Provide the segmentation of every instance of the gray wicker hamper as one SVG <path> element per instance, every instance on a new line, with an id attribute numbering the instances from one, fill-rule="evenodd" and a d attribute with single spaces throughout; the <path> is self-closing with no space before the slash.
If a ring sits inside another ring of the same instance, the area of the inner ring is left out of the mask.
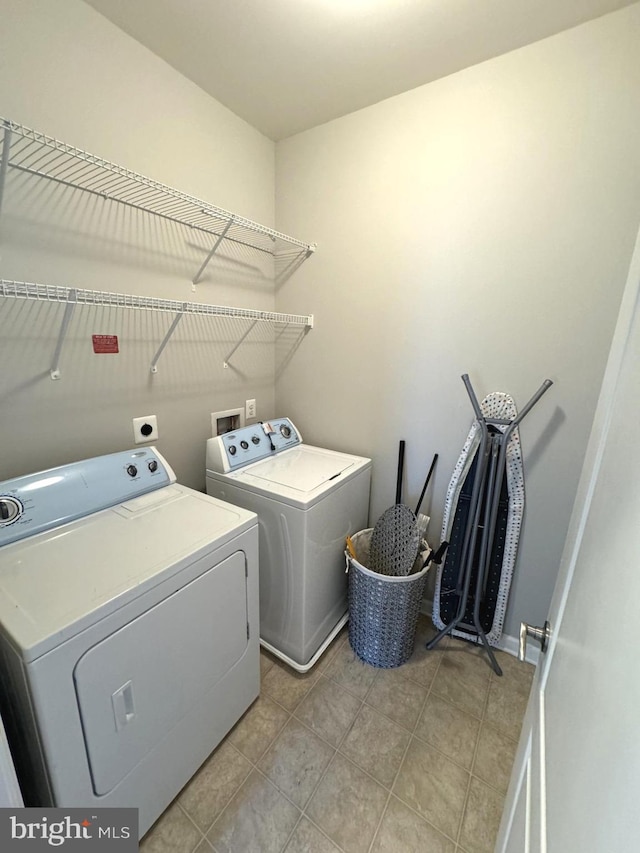
<path id="1" fill-rule="evenodd" d="M 356 559 L 346 555 L 349 575 L 348 590 L 349 622 L 348 629 L 350 645 L 360 659 L 371 665 L 382 668 L 398 667 L 407 661 L 413 652 L 418 616 L 429 566 L 421 568 L 428 551 L 423 551 L 415 562 L 419 571 L 405 576 L 389 576 L 380 574 L 365 567 L 369 557 L 369 543 L 373 529 L 367 529 L 355 534 L 352 538 Z"/>

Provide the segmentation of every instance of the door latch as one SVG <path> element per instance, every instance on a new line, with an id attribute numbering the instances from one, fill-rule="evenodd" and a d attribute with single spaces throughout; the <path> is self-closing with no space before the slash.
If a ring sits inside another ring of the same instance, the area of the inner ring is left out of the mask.
<path id="1" fill-rule="evenodd" d="M 541 653 L 546 651 L 551 633 L 551 627 L 549 622 L 545 620 L 544 627 L 540 627 L 532 626 L 525 622 L 521 622 L 519 637 L 519 648 L 518 659 L 525 662 L 526 654 L 527 637 L 531 637 L 540 643 Z"/>

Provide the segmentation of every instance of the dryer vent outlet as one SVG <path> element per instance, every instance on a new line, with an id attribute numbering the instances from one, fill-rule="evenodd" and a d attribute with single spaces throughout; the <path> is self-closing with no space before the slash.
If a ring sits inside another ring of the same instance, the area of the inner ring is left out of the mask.
<path id="1" fill-rule="evenodd" d="M 240 408 L 211 413 L 211 422 L 212 436 L 216 437 L 225 433 L 235 431 L 243 427 L 245 423 L 244 411 Z"/>
<path id="2" fill-rule="evenodd" d="M 133 418 L 133 423 L 134 439 L 136 444 L 140 444 L 155 441 L 159 438 L 157 419 L 156 415 L 150 415 L 141 417 Z"/>

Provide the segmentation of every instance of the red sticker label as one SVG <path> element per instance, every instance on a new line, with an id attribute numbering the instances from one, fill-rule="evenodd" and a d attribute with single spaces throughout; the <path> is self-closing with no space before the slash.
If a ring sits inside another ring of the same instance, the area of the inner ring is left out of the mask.
<path id="1" fill-rule="evenodd" d="M 93 349 L 94 353 L 119 353 L 118 343 L 118 339 L 116 335 L 92 335 Z"/>

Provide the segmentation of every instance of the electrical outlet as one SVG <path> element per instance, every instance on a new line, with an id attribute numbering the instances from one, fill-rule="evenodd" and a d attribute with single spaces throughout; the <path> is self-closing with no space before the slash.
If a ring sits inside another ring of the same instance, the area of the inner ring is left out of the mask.
<path id="1" fill-rule="evenodd" d="M 245 407 L 245 415 L 246 419 L 256 418 L 257 414 L 256 399 L 252 399 L 250 400 L 246 400 Z"/>
<path id="2" fill-rule="evenodd" d="M 159 438 L 159 435 L 156 415 L 150 415 L 141 417 L 133 418 L 133 423 L 134 439 L 136 444 L 140 444 L 155 441 Z"/>

